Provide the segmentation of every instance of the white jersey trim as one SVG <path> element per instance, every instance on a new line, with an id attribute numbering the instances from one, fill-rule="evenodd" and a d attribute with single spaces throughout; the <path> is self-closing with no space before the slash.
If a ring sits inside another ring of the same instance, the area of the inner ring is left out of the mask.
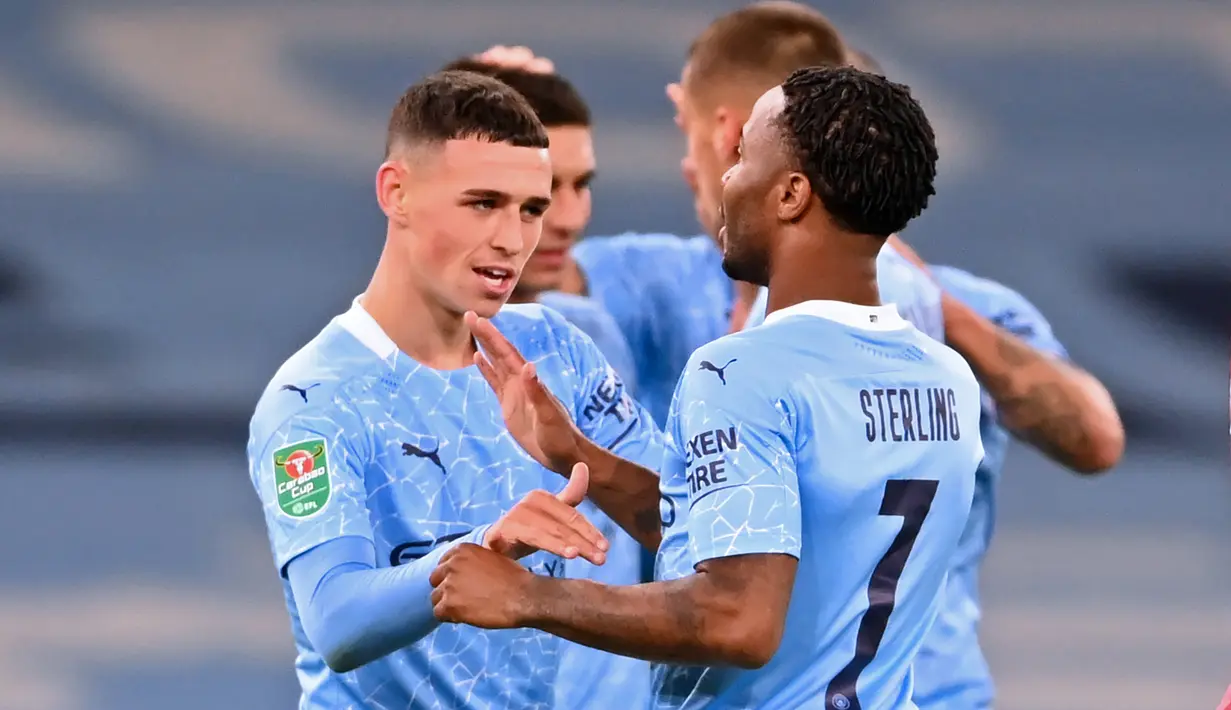
<path id="1" fill-rule="evenodd" d="M 854 328 L 875 331 L 886 331 L 906 328 L 911 325 L 902 318 L 894 304 L 887 304 L 879 306 L 864 306 L 845 302 L 825 300 L 814 300 L 800 303 L 781 309 L 767 315 L 763 322 L 767 324 L 791 316 L 802 315 L 827 319 Z"/>

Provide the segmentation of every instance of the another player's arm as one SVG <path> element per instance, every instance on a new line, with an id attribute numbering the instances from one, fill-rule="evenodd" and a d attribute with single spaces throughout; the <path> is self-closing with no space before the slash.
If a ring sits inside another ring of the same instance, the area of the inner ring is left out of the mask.
<path id="1" fill-rule="evenodd" d="M 313 408 L 298 412 L 271 434 L 255 438 L 250 457 L 251 474 L 264 506 L 278 567 L 289 580 L 304 629 L 314 648 L 332 670 L 344 673 L 414 642 L 431 632 L 438 623 L 432 609 L 430 576 L 444 554 L 458 544 L 480 544 L 510 557 L 518 557 L 533 549 L 548 549 L 568 557 L 580 554 L 601 565 L 606 544 L 601 535 L 572 508 L 584 498 L 586 481 L 584 473 L 555 498 L 543 491 L 534 492 L 493 525 L 482 525 L 456 540 L 438 546 L 422 558 L 394 568 L 378 567 L 368 511 L 363 462 L 371 459 L 362 419 L 344 404 L 325 410 Z M 278 474 L 296 464 L 289 457 L 301 448 L 311 459 L 295 479 Z M 309 483 L 324 495 L 295 497 L 291 489 L 304 490 Z M 316 474 L 305 484 L 304 473 Z"/>
<path id="2" fill-rule="evenodd" d="M 984 318 L 954 297 L 947 294 L 943 297 L 946 342 L 967 359 L 981 383 L 995 401 L 1002 425 L 1058 462 L 1076 472 L 1090 474 L 1102 472 L 1117 464 L 1124 450 L 1124 430 L 1114 403 L 1106 388 L 1094 376 L 1056 355 L 1034 347 L 1025 340 Z"/>
<path id="3" fill-rule="evenodd" d="M 800 512 L 793 449 L 793 425 L 785 404 L 764 391 L 748 376 L 735 377 L 728 371 L 725 383 L 710 369 L 698 369 L 699 360 L 728 362 L 737 359 L 712 347 L 695 353 L 675 398 L 682 411 L 672 419 L 683 471 L 672 469 L 672 485 L 688 489 L 688 510 L 677 511 L 687 522 L 689 554 L 695 573 L 678 580 L 631 586 L 611 587 L 587 581 L 534 577 L 504 566 L 513 578 L 505 583 L 517 593 L 499 612 L 489 614 L 473 593 L 501 575 L 499 562 L 472 550 L 461 549 L 444 559 L 434 578 L 438 617 L 483 626 L 531 626 L 601 650 L 647 659 L 680 663 L 729 664 L 750 668 L 762 667 L 776 652 L 782 636 L 800 551 Z"/>
<path id="4" fill-rule="evenodd" d="M 1067 360 L 1038 311 L 1017 294 L 1012 294 L 1021 301 L 1019 310 L 1040 328 L 1008 329 L 998 326 L 949 293 L 943 293 L 942 306 L 946 342 L 966 358 L 978 378 L 997 405 L 1001 423 L 1020 438 L 1075 472 L 1092 474 L 1104 471 L 1117 464 L 1124 451 L 1124 430 L 1112 398 L 1099 380 Z M 919 269 L 930 269 L 910 247 L 894 236 L 889 245 Z M 1048 337 L 1037 337 L 1042 330 Z"/>

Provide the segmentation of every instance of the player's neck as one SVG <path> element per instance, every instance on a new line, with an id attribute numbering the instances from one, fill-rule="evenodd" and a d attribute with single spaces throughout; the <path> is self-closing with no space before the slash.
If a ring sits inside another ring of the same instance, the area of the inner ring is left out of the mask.
<path id="1" fill-rule="evenodd" d="M 836 301 L 866 306 L 881 306 L 876 267 L 877 246 L 869 237 L 838 232 L 831 232 L 823 235 L 800 234 L 797 238 L 784 240 L 785 249 L 775 255 L 769 281 L 767 313 L 808 301 L 819 300 Z"/>
<path id="2" fill-rule="evenodd" d="M 540 292 L 522 291 L 514 290 L 513 294 L 508 299 L 507 303 L 512 304 L 526 304 L 538 302 Z"/>
<path id="3" fill-rule="evenodd" d="M 361 299 L 363 307 L 402 352 L 420 364 L 437 370 L 452 370 L 471 366 L 476 349 L 472 337 L 461 316 L 432 302 L 408 277 L 408 271 L 392 265 L 389 256 L 385 253 L 378 264 L 370 284 Z"/>

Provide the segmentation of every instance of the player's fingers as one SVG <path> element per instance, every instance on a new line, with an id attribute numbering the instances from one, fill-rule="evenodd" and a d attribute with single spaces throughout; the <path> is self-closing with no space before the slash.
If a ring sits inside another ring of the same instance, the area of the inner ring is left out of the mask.
<path id="1" fill-rule="evenodd" d="M 552 74 L 555 70 L 554 63 L 549 59 L 541 57 L 535 57 L 528 62 L 525 67 L 528 72 L 542 74 Z"/>
<path id="2" fill-rule="evenodd" d="M 576 534 L 571 534 L 567 526 L 540 511 L 525 511 L 515 520 L 511 520 L 505 525 L 504 536 L 507 541 L 550 553 L 566 559 L 573 559 L 584 552 L 578 542 L 584 542 L 584 538 Z"/>
<path id="3" fill-rule="evenodd" d="M 519 351 L 510 343 L 488 319 L 482 318 L 471 312 L 465 316 L 472 333 L 499 374 L 510 377 L 515 376 L 526 362 Z"/>
<path id="4" fill-rule="evenodd" d="M 584 500 L 588 489 L 589 479 L 589 473 L 588 466 L 582 462 L 577 462 L 573 467 L 566 485 L 556 496 L 559 501 L 571 507 L 576 507 Z"/>
<path id="5" fill-rule="evenodd" d="M 564 530 L 558 533 L 568 541 L 578 546 L 579 554 L 595 564 L 601 564 L 610 545 L 605 537 L 590 520 L 574 507 L 565 504 L 559 501 L 553 501 L 546 508 L 545 512 L 557 521 L 558 525 L 563 526 Z"/>
<path id="6" fill-rule="evenodd" d="M 482 353 L 476 353 L 474 357 L 474 362 L 481 374 L 499 398 L 503 392 L 503 381 L 492 365 Z"/>

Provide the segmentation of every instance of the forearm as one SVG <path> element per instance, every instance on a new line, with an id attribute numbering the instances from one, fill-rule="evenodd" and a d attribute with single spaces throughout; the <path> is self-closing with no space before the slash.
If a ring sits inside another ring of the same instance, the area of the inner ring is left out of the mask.
<path id="1" fill-rule="evenodd" d="M 756 643 L 743 643 L 739 631 L 740 605 L 708 589 L 705 575 L 697 574 L 676 581 L 626 586 L 608 586 L 585 580 L 534 578 L 526 625 L 589 647 L 625 656 L 660 662 L 703 665 L 728 664 L 753 668 L 765 662 L 755 652 Z"/>
<path id="2" fill-rule="evenodd" d="M 430 576 L 444 553 L 461 542 L 481 544 L 487 525 L 457 540 L 440 546 L 423 557 L 397 567 L 376 568 L 371 542 L 355 538 L 334 540 L 306 553 L 288 566 L 288 574 L 306 635 L 330 668 L 338 672 L 347 672 L 420 640 L 439 626 L 432 609 Z M 355 542 L 367 544 L 367 549 L 356 547 Z"/>
<path id="3" fill-rule="evenodd" d="M 647 550 L 656 551 L 661 541 L 661 526 L 659 477 L 656 472 L 621 457 L 587 440 L 582 443 L 579 459 L 586 463 L 590 470 L 589 498 L 618 525 Z"/>
<path id="4" fill-rule="evenodd" d="M 1077 367 L 1037 350 L 1019 338 L 983 318 L 952 297 L 944 296 L 945 331 L 947 343 L 967 359 L 980 382 L 995 401 L 1001 423 L 1016 435 L 1066 467 L 1081 473 L 1096 473 L 1116 465 L 1123 451 L 1124 439 L 1122 424 L 1110 395 L 1097 379 Z"/>

